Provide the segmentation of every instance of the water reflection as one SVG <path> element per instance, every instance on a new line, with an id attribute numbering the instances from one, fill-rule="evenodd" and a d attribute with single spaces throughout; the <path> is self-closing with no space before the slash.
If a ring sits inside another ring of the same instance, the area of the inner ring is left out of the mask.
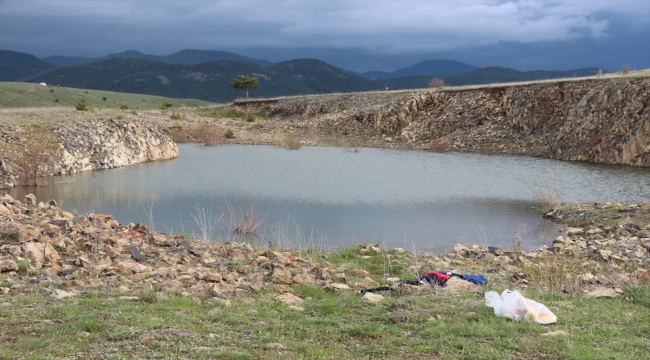
<path id="1" fill-rule="evenodd" d="M 445 249 L 457 242 L 509 246 L 518 227 L 526 223 L 525 248 L 535 248 L 558 236 L 558 227 L 542 219 L 540 214 L 531 210 L 534 189 L 545 185 L 564 189 L 563 201 L 571 202 L 648 200 L 650 192 L 650 169 L 645 169 L 565 162 L 524 157 L 366 149 L 356 153 L 337 148 L 305 148 L 295 151 L 265 146 L 230 146 L 208 147 L 192 144 L 179 145 L 181 156 L 175 160 L 137 165 L 124 168 L 52 178 L 49 185 L 34 191 L 40 200 L 57 199 L 62 208 L 73 211 L 109 213 L 122 223 L 148 221 L 147 211 L 151 205 L 157 231 L 192 234 L 200 232 L 191 214 L 197 212 L 196 208 L 212 208 L 217 213 L 225 213 L 228 206 L 238 210 L 249 209 L 252 200 L 259 217 L 264 219 L 264 237 L 279 236 L 295 242 L 317 239 L 321 244 L 334 248 L 355 243 L 380 243 L 385 247 L 418 247 L 422 249 Z M 25 189 L 14 189 L 10 195 L 19 198 L 24 197 Z M 228 235 L 229 227 L 225 223 L 220 232 L 223 237 Z"/>

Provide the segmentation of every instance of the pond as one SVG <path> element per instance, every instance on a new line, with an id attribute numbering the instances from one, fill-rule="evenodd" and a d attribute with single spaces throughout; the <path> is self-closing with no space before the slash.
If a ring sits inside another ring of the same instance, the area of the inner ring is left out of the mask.
<path id="1" fill-rule="evenodd" d="M 525 249 L 534 249 L 550 242 L 561 233 L 561 227 L 544 219 L 535 207 L 534 195 L 536 191 L 562 190 L 562 202 L 646 201 L 650 200 L 650 169 L 568 162 L 528 157 L 361 148 L 357 150 L 321 147 L 307 147 L 297 150 L 268 146 L 235 145 L 211 147 L 194 144 L 180 144 L 180 158 L 168 161 L 140 164 L 122 168 L 50 178 L 47 186 L 31 190 L 17 187 L 8 193 L 21 200 L 26 192 L 33 191 L 39 200 L 56 199 L 63 209 L 79 213 L 109 213 L 122 224 L 141 222 L 160 232 L 224 241 L 233 237 L 237 224 L 256 228 L 251 240 L 259 244 L 296 248 L 316 247 L 330 250 L 349 245 L 378 243 L 385 249 L 400 247 L 410 251 L 434 252 L 449 249 L 456 243 L 489 245 L 510 248 L 514 238 L 521 238 Z"/>

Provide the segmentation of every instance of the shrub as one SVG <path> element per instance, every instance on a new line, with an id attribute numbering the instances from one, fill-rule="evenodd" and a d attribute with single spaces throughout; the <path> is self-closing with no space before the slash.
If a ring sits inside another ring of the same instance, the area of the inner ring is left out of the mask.
<path id="1" fill-rule="evenodd" d="M 174 105 L 170 102 L 166 100 L 164 101 L 163 102 L 161 108 L 163 110 L 167 110 L 168 108 L 173 106 Z"/>
<path id="2" fill-rule="evenodd" d="M 54 101 L 58 103 L 59 101 L 59 100 L 57 97 Z"/>
<path id="3" fill-rule="evenodd" d="M 343 130 L 342 133 L 343 136 L 347 136 L 350 135 L 350 132 L 347 128 Z"/>
<path id="4" fill-rule="evenodd" d="M 123 119 L 125 117 L 122 115 L 117 115 L 116 119 L 117 118 L 119 120 Z"/>
<path id="5" fill-rule="evenodd" d="M 627 74 L 632 70 L 631 66 L 627 63 L 625 63 L 622 68 L 621 73 L 623 74 Z"/>
<path id="6" fill-rule="evenodd" d="M 129 109 L 129 106 L 126 104 L 122 104 L 120 107 L 121 110 L 125 110 Z"/>
<path id="7" fill-rule="evenodd" d="M 438 78 L 432 78 L 428 84 L 429 89 L 430 88 L 443 88 L 444 86 L 444 82 L 442 79 Z"/>
<path id="8" fill-rule="evenodd" d="M 41 178 L 52 173 L 57 163 L 61 160 L 62 152 L 57 136 L 48 130 L 33 126 L 26 129 L 26 133 L 23 137 L 25 141 L 8 146 L 7 162 L 8 162 L 19 183 L 24 186 L 31 187 L 38 186 Z"/>
<path id="9" fill-rule="evenodd" d="M 249 122 L 254 122 L 256 119 L 254 114 L 248 114 L 246 117 L 246 121 Z"/>
<path id="10" fill-rule="evenodd" d="M 19 261 L 17 265 L 18 269 L 18 272 L 23 274 L 27 274 L 30 267 L 30 263 L 28 261 L 24 260 L 20 261 Z"/>
<path id="11" fill-rule="evenodd" d="M 53 91 L 55 90 L 50 88 L 49 90 L 51 93 L 55 92 Z"/>
<path id="12" fill-rule="evenodd" d="M 88 105 L 87 107 L 86 101 L 84 97 L 81 97 L 75 106 L 76 110 L 81 111 L 87 111 L 88 109 Z"/>
<path id="13" fill-rule="evenodd" d="M 282 144 L 283 146 L 289 149 L 300 149 L 302 145 L 296 136 L 292 135 L 288 135 L 283 139 Z"/>
<path id="14" fill-rule="evenodd" d="M 203 143 L 210 146 L 218 144 L 220 140 L 220 135 L 217 128 L 214 124 L 205 124 L 205 123 L 198 126 L 195 130 L 196 138 Z"/>
<path id="15" fill-rule="evenodd" d="M 350 108 L 348 103 L 347 102 L 343 102 L 345 103 L 342 103 L 339 107 L 341 111 L 345 111 L 350 109 L 348 108 Z"/>
<path id="16" fill-rule="evenodd" d="M 437 152 L 446 152 L 448 149 L 448 144 L 443 141 L 439 139 L 432 139 L 429 143 L 428 147 L 430 151 Z"/>
<path id="17" fill-rule="evenodd" d="M 170 119 L 175 120 L 180 120 L 182 119 L 182 115 L 178 113 L 173 113 L 170 115 Z"/>
<path id="18" fill-rule="evenodd" d="M 224 137 L 227 139 L 234 139 L 235 137 L 234 133 L 232 129 L 227 129 L 224 134 Z"/>
<path id="19" fill-rule="evenodd" d="M 107 98 L 106 97 L 102 97 L 103 102 L 104 101 L 107 101 Z"/>

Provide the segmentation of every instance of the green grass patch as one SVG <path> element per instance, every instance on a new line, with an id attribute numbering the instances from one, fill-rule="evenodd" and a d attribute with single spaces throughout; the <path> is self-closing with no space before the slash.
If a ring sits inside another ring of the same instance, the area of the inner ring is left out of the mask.
<path id="1" fill-rule="evenodd" d="M 597 299 L 559 293 L 528 290 L 526 295 L 549 306 L 558 316 L 558 323 L 548 326 L 516 322 L 496 317 L 480 295 L 424 291 L 416 294 L 384 293 L 385 300 L 378 304 L 367 304 L 358 296 L 344 292 L 328 292 L 314 286 L 297 286 L 293 292 L 307 299 L 302 305 L 306 311 L 295 311 L 263 291 L 245 295 L 252 301 L 244 302 L 231 297 L 232 306 L 223 308 L 211 299 L 201 301 L 172 295 L 167 299 L 154 302 L 119 301 L 114 295 L 97 293 L 92 296 L 81 296 L 47 305 L 52 300 L 40 292 L 17 294 L 6 299 L 14 305 L 0 308 L 0 337 L 5 340 L 6 356 L 10 358 L 51 358 L 77 356 L 88 358 L 218 358 L 249 359 L 286 357 L 291 358 L 447 358 L 451 359 L 538 358 L 595 358 L 644 359 L 648 352 L 650 325 L 647 287 L 629 288 L 621 298 Z M 568 336 L 541 336 L 555 330 L 564 330 Z M 395 316 L 404 316 L 407 321 L 395 323 L 389 320 Z M 272 343 L 280 343 L 285 349 L 273 348 Z M 37 304 L 25 308 L 19 304 Z"/>
<path id="2" fill-rule="evenodd" d="M 167 104 L 171 104 L 175 107 L 198 107 L 215 105 L 206 101 L 191 99 L 176 99 L 165 97 L 148 95 L 124 93 L 99 90 L 68 88 L 48 85 L 44 86 L 38 84 L 15 82 L 0 82 L 0 108 L 64 107 L 74 107 L 78 105 L 81 97 L 85 99 L 81 110 L 96 109 L 135 109 L 144 110 L 159 109 Z"/>

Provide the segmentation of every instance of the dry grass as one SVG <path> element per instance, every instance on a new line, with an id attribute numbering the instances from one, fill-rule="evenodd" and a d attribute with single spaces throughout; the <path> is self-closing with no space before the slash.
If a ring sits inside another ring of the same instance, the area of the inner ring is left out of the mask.
<path id="1" fill-rule="evenodd" d="M 258 217 L 255 209 L 254 202 L 251 202 L 250 210 L 243 209 L 239 212 L 236 211 L 232 205 L 227 205 L 226 210 L 229 220 L 230 227 L 233 234 L 243 238 L 247 244 L 253 237 L 257 236 L 258 231 L 260 231 L 265 219 Z"/>
<path id="2" fill-rule="evenodd" d="M 542 186 L 538 186 L 535 190 L 533 196 L 535 201 L 541 208 L 544 214 L 550 211 L 554 208 L 560 205 L 560 201 L 564 193 L 564 188 L 557 186 L 550 186 L 549 184 L 545 184 Z"/>
<path id="3" fill-rule="evenodd" d="M 218 144 L 222 142 L 223 136 L 222 132 L 218 129 L 216 125 L 212 123 L 201 123 L 195 130 L 196 138 L 201 142 L 209 146 L 213 146 Z"/>
<path id="4" fill-rule="evenodd" d="M 281 146 L 282 146 L 289 149 L 300 149 L 302 146 L 299 139 L 294 135 L 292 134 L 286 134 L 281 142 Z"/>

